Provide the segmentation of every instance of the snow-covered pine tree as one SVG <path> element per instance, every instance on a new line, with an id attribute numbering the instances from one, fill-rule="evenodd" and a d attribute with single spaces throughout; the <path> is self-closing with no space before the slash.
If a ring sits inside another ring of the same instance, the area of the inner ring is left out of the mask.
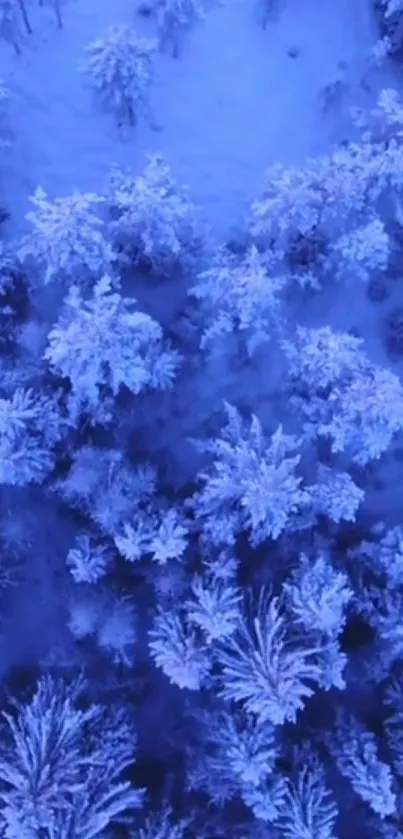
<path id="1" fill-rule="evenodd" d="M 355 793 L 365 801 L 382 819 L 395 813 L 397 809 L 397 799 L 391 769 L 387 763 L 380 759 L 378 753 L 379 749 L 376 737 L 373 733 L 367 730 L 354 718 L 347 715 L 340 715 L 336 729 L 327 735 L 327 740 L 333 757 L 341 774 L 349 780 Z"/>
<path id="2" fill-rule="evenodd" d="M 76 583 L 85 583 L 94 584 L 100 581 L 106 574 L 111 564 L 112 555 L 110 549 L 103 544 L 97 543 L 88 533 L 81 533 L 76 538 L 75 543 L 68 552 L 66 559 L 66 563 L 72 577 Z"/>
<path id="3" fill-rule="evenodd" d="M 32 226 L 32 231 L 23 241 L 19 250 L 19 258 L 24 259 L 31 259 L 41 268 L 45 270 L 44 281 L 45 285 L 56 279 L 85 283 L 100 275 L 109 268 L 113 257 L 113 252 L 104 235 L 102 218 L 99 213 L 99 208 L 104 202 L 103 198 L 93 193 L 76 193 L 67 197 L 50 200 L 43 189 L 38 187 L 30 199 L 35 208 L 25 216 Z"/>
<path id="4" fill-rule="evenodd" d="M 197 519 L 211 539 L 218 544 L 234 543 L 237 536 L 243 531 L 249 532 L 252 544 L 256 545 L 270 538 L 277 539 L 289 523 L 291 517 L 299 512 L 306 503 L 307 498 L 298 469 L 300 459 L 298 438 L 285 434 L 280 426 L 270 438 L 266 438 L 259 420 L 253 416 L 249 427 L 235 407 L 226 403 L 227 422 L 223 429 L 221 437 L 201 444 L 199 448 L 212 456 L 212 462 L 198 475 L 202 487 L 192 502 Z"/>
<path id="5" fill-rule="evenodd" d="M 191 294 L 201 301 L 205 310 L 206 326 L 202 338 L 202 348 L 207 347 L 222 336 L 231 335 L 234 331 L 245 338 L 248 352 L 252 355 L 257 346 L 269 340 L 274 335 L 278 334 L 283 315 L 283 293 L 287 284 L 287 278 L 276 265 L 275 260 L 270 258 L 270 254 L 261 254 L 253 245 L 241 260 L 224 248 L 217 252 L 209 268 L 197 276 L 198 284 L 191 289 Z"/>
<path id="6" fill-rule="evenodd" d="M 135 734 L 120 711 L 111 717 L 97 704 L 83 709 L 82 702 L 85 685 L 82 680 L 70 685 L 46 676 L 39 680 L 34 697 L 27 703 L 14 702 L 14 712 L 4 714 L 9 727 L 9 742 L 3 740 L 0 767 L 0 811 L 8 839 L 43 835 L 52 839 L 69 836 L 98 837 L 117 817 L 142 805 L 142 792 L 122 778 L 123 772 L 135 762 Z"/>
<path id="7" fill-rule="evenodd" d="M 110 237 L 116 249 L 118 258 L 133 262 L 141 267 L 149 268 L 158 275 L 169 275 L 173 270 L 190 268 L 198 245 L 196 214 L 196 209 L 189 197 L 186 189 L 177 184 L 170 168 L 160 154 L 151 155 L 143 173 L 135 177 L 131 173 L 116 169 L 111 174 L 107 187 L 107 198 L 110 216 L 109 231 Z"/>
<path id="8" fill-rule="evenodd" d="M 288 782 L 286 794 L 275 826 L 281 839 L 332 839 L 336 839 L 335 825 L 338 813 L 338 809 L 332 796 L 326 785 L 324 770 L 319 761 L 310 765 L 305 765 L 298 773 L 295 779 Z"/>
<path id="9" fill-rule="evenodd" d="M 313 526 L 318 516 L 325 516 L 335 522 L 355 520 L 355 515 L 364 494 L 355 484 L 348 473 L 337 471 L 318 463 L 315 483 L 307 484 L 302 466 L 302 439 L 284 432 L 280 425 L 271 436 L 266 436 L 257 417 L 253 415 L 249 427 L 235 407 L 226 403 L 227 421 L 219 438 L 196 444 L 200 451 L 210 456 L 208 464 L 197 476 L 201 487 L 190 502 L 198 524 L 207 538 L 215 545 L 232 545 L 243 531 L 248 534 L 251 543 L 254 547 L 268 539 L 277 540 L 283 532 Z"/>
<path id="10" fill-rule="evenodd" d="M 147 506 L 155 491 L 156 483 L 156 473 L 151 467 L 141 466 L 133 469 L 120 450 L 113 449 L 103 449 L 87 445 L 77 450 L 74 454 L 72 467 L 68 475 L 55 486 L 57 490 L 68 504 L 85 512 L 103 532 L 113 537 L 120 533 L 123 523 L 130 520 L 139 508 Z"/>
<path id="11" fill-rule="evenodd" d="M 294 722 L 298 711 L 302 709 L 320 681 L 321 671 L 317 656 L 319 650 L 317 646 L 304 646 L 293 639 L 292 628 L 283 611 L 279 600 L 263 589 L 256 603 L 252 604 L 251 614 L 245 613 L 239 623 L 237 632 L 223 641 L 217 655 L 221 668 L 221 696 L 227 701 L 240 703 L 248 713 L 252 714 L 262 723 L 269 722 L 273 725 L 282 725 L 287 721 Z"/>
<path id="12" fill-rule="evenodd" d="M 155 663 L 163 672 L 172 684 L 176 685 L 181 689 L 196 691 L 200 690 L 208 675 L 211 664 L 206 648 L 195 628 L 189 622 L 184 611 L 176 610 L 167 611 L 161 608 L 157 612 L 150 634 L 149 647 L 151 656 Z"/>
<path id="13" fill-rule="evenodd" d="M 17 486 L 22 486 L 32 483 L 40 483 L 54 466 L 53 448 L 62 436 L 62 420 L 56 401 L 30 389 L 18 388 L 10 398 L 0 398 L 0 483 Z"/>
<path id="14" fill-rule="evenodd" d="M 156 18 L 158 35 L 160 40 L 160 47 L 164 50 L 170 48 L 174 58 L 178 58 L 182 33 L 189 29 L 196 22 L 204 19 L 205 13 L 203 0 L 157 0 L 156 4 Z"/>
<path id="15" fill-rule="evenodd" d="M 61 316 L 49 335 L 49 345 L 44 355 L 56 374 L 70 381 L 72 392 L 70 402 L 71 415 L 73 419 L 83 411 L 93 414 L 107 395 L 116 396 L 123 386 L 136 395 L 146 388 L 169 388 L 174 378 L 179 359 L 177 352 L 166 347 L 160 325 L 148 315 L 136 310 L 134 300 L 121 297 L 119 293 L 113 290 L 111 278 L 105 275 L 96 285 L 91 296 L 86 300 L 77 286 L 71 286 Z"/>
<path id="16" fill-rule="evenodd" d="M 305 417 L 305 432 L 313 439 L 322 437 L 330 439 L 333 453 L 344 452 L 355 462 L 364 466 L 372 460 L 377 459 L 387 450 L 395 434 L 403 430 L 403 387 L 396 374 L 371 362 L 364 352 L 363 340 L 347 334 L 335 332 L 329 327 L 313 328 L 298 327 L 294 341 L 288 340 L 283 342 L 295 391 L 292 399 L 297 411 Z"/>
<path id="17" fill-rule="evenodd" d="M 90 82 L 102 104 L 114 113 L 120 126 L 124 121 L 134 126 L 142 110 L 147 110 L 150 84 L 152 79 L 152 57 L 157 47 L 157 42 L 139 36 L 129 25 L 114 25 L 103 36 L 86 46 L 89 57 L 85 68 Z"/>

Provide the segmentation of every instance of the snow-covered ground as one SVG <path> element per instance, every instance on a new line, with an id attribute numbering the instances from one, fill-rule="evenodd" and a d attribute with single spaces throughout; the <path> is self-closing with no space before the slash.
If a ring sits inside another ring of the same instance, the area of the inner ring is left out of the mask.
<path id="1" fill-rule="evenodd" d="M 186 37 L 182 57 L 176 61 L 168 55 L 157 56 L 152 94 L 153 127 L 145 122 L 121 135 L 109 114 L 100 113 L 80 69 L 88 42 L 103 34 L 110 24 L 126 22 L 152 34 L 152 28 L 137 13 L 135 0 L 70 0 L 63 7 L 64 29 L 58 30 L 51 8 L 30 8 L 33 34 L 23 36 L 22 54 L 17 56 L 10 45 L 0 40 L 0 73 L 14 96 L 11 119 L 16 138 L 2 183 L 5 204 L 12 210 L 12 232 L 22 230 L 29 196 L 38 184 L 53 197 L 69 194 L 74 190 L 101 190 L 108 171 L 115 162 L 139 170 L 148 152 L 162 151 L 179 181 L 188 184 L 194 198 L 218 236 L 240 221 L 248 203 L 261 190 L 264 170 L 274 161 L 297 162 L 310 155 L 326 151 L 331 143 L 342 141 L 348 130 L 347 106 L 369 96 L 359 86 L 367 51 L 377 38 L 371 0 L 285 0 L 277 20 L 270 22 L 265 31 L 260 25 L 252 0 L 219 0 L 208 13 L 205 21 Z M 337 76 L 339 61 L 345 62 L 350 91 L 343 104 L 344 116 L 337 110 L 323 117 L 318 97 L 322 86 Z"/>

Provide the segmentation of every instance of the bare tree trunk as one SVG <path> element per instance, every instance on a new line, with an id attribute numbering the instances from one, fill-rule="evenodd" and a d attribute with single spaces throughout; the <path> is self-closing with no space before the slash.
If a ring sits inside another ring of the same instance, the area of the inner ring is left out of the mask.
<path id="1" fill-rule="evenodd" d="M 172 49 L 172 57 L 175 59 L 179 59 L 180 55 L 179 37 L 178 33 L 174 32 L 172 36 L 172 42 L 173 40 Z"/>
<path id="2" fill-rule="evenodd" d="M 24 23 L 26 29 L 28 33 L 28 34 L 32 34 L 32 29 L 29 21 L 27 12 L 24 0 L 18 0 L 18 3 Z"/>
<path id="3" fill-rule="evenodd" d="M 60 0 L 54 0 L 54 5 L 58 27 L 59 29 L 63 28 L 60 5 Z"/>
<path id="4" fill-rule="evenodd" d="M 19 38 L 20 34 L 19 29 L 18 22 L 15 16 L 13 16 L 5 19 L 0 30 L 0 38 L 2 38 L 13 46 L 16 55 L 21 55 L 21 50 L 19 42 Z"/>
<path id="5" fill-rule="evenodd" d="M 127 111 L 129 123 L 133 127 L 136 123 L 136 119 L 132 101 L 128 101 L 127 104 Z"/>

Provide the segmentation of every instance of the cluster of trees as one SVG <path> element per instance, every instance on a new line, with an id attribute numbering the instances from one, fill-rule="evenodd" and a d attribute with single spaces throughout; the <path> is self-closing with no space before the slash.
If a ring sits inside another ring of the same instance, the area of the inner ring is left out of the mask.
<path id="1" fill-rule="evenodd" d="M 115 115 L 118 125 L 127 122 L 133 126 L 142 112 L 150 117 L 149 95 L 153 74 L 153 59 L 156 52 L 169 50 L 174 58 L 179 57 L 184 34 L 199 22 L 203 21 L 210 3 L 206 0 L 148 0 L 139 7 L 141 14 L 154 17 L 156 28 L 156 39 L 140 37 L 132 26 L 126 25 L 113 26 L 103 35 L 87 46 L 89 56 L 84 68 L 90 83 L 94 89 L 100 102 Z M 259 12 L 265 27 L 278 6 L 278 0 L 262 0 L 259 4 Z"/>
<path id="2" fill-rule="evenodd" d="M 10 603 L 36 591 L 33 570 L 46 538 L 29 541 L 24 533 L 24 504 L 53 505 L 66 532 L 64 555 L 40 566 L 58 603 L 63 632 L 49 638 L 25 684 L 5 683 L 3 722 L 0 727 L 0 828 L 6 839 L 96 839 L 123 829 L 131 839 L 188 839 L 192 836 L 291 839 L 348 839 L 358 828 L 363 839 L 398 839 L 403 836 L 402 682 L 403 530 L 399 520 L 388 526 L 374 520 L 366 495 L 385 453 L 391 454 L 403 431 L 403 387 L 397 374 L 372 361 L 360 337 L 295 319 L 295 301 L 323 294 L 332 283 L 361 285 L 364 295 L 401 255 L 395 229 L 402 227 L 403 109 L 394 91 L 384 91 L 359 140 L 300 167 L 272 167 L 263 193 L 251 206 L 242 241 L 217 248 L 199 227 L 198 211 L 161 156 L 151 157 L 142 175 L 113 170 L 104 193 L 51 198 L 39 187 L 31 199 L 30 230 L 22 241 L 4 244 L 0 264 L 1 365 L 0 392 L 0 489 L 15 502 L 21 521 L 19 534 L 0 518 L 2 576 L 18 557 L 26 576 L 8 589 Z M 109 40 L 91 46 L 90 67 L 100 95 L 124 117 L 133 121 L 149 81 L 149 43 L 140 47 L 130 30 L 115 28 Z M 187 286 L 174 322 L 160 322 L 142 301 L 179 296 Z M 140 88 L 122 71 L 128 87 L 118 87 L 112 56 L 135 55 Z M 62 300 L 53 324 L 47 324 L 38 306 L 52 285 Z M 44 348 L 33 344 L 27 359 L 27 329 L 36 325 L 48 331 Z M 188 468 L 181 470 L 178 447 L 184 448 Z"/>
<path id="3" fill-rule="evenodd" d="M 32 36 L 34 29 L 31 22 L 31 10 L 24 0 L 0 0 L 0 38 L 8 42 L 12 45 L 16 55 L 20 55 L 22 51 L 23 38 L 25 34 Z M 63 24 L 62 17 L 62 0 L 39 0 L 39 6 L 49 5 L 54 11 L 57 27 L 62 28 Z"/>
<path id="4" fill-rule="evenodd" d="M 140 10 L 145 14 L 154 16 L 156 25 L 156 38 L 151 39 L 139 36 L 134 28 L 128 25 L 114 25 L 87 47 L 88 59 L 84 67 L 89 82 L 102 105 L 114 114 L 119 126 L 124 123 L 134 125 L 142 113 L 150 116 L 149 94 L 153 75 L 154 54 L 159 50 L 164 51 L 169 49 L 174 57 L 178 58 L 184 33 L 199 21 L 204 19 L 206 0 L 154 0 L 149 4 L 143 5 Z"/>

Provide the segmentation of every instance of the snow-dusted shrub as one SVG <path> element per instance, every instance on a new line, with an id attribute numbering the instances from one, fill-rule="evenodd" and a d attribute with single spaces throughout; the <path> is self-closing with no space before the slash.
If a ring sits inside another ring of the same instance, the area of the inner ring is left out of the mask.
<path id="1" fill-rule="evenodd" d="M 94 705 L 83 711 L 77 707 L 83 685 L 79 683 L 68 685 L 46 677 L 39 681 L 35 695 L 28 704 L 15 703 L 15 713 L 4 715 L 10 730 L 10 743 L 2 743 L 2 759 L 0 763 L 0 799 L 2 803 L 2 818 L 9 839 L 41 835 L 52 837 L 82 836 L 95 838 L 124 813 L 140 806 L 142 801 L 142 791 L 134 789 L 129 782 L 122 779 L 122 774 L 134 761 L 134 732 L 119 714 L 109 719 L 100 706 Z"/>
<path id="2" fill-rule="evenodd" d="M 259 420 L 253 416 L 249 428 L 236 408 L 226 403 L 227 423 L 220 438 L 201 444 L 200 448 L 213 456 L 213 463 L 198 476 L 203 487 L 193 500 L 195 514 L 210 537 L 219 543 L 225 539 L 230 543 L 243 531 L 250 531 L 251 543 L 255 545 L 269 538 L 277 539 L 287 527 L 293 515 L 298 513 L 306 501 L 306 491 L 301 487 L 302 479 L 296 472 L 301 458 L 298 452 L 299 441 L 294 437 L 285 434 L 280 426 L 268 440 L 264 435 Z"/>
<path id="3" fill-rule="evenodd" d="M 199 275 L 197 284 L 190 293 L 205 304 L 208 324 L 202 337 L 202 347 L 208 346 L 211 342 L 224 335 L 238 331 L 245 336 L 248 350 L 251 354 L 260 343 L 268 340 L 279 325 L 282 313 L 282 294 L 287 283 L 287 278 L 276 271 L 275 266 L 267 256 L 259 254 L 257 247 L 253 246 L 240 261 L 226 249 L 218 251 L 211 267 Z"/>
<path id="4" fill-rule="evenodd" d="M 163 566 L 169 560 L 182 558 L 188 545 L 188 530 L 182 518 L 175 509 L 161 510 L 154 511 L 147 508 L 142 510 L 138 509 L 130 522 L 125 522 L 119 535 L 115 537 L 115 544 L 119 552 L 130 562 L 134 562 L 148 556 Z"/>
<path id="5" fill-rule="evenodd" d="M 204 9 L 205 4 L 204 0 L 157 0 L 155 5 L 156 11 L 156 18 L 157 28 L 161 49 L 171 48 L 173 57 L 178 58 L 179 54 L 180 40 L 182 33 L 188 29 L 196 22 L 204 19 L 205 14 Z"/>
<path id="6" fill-rule="evenodd" d="M 53 448 L 62 437 L 62 420 L 55 401 L 30 389 L 19 388 L 15 390 L 11 398 L 0 398 L 0 483 L 21 486 L 32 483 L 40 483 L 54 466 Z"/>
<path id="7" fill-rule="evenodd" d="M 74 453 L 73 465 L 67 477 L 57 484 L 56 489 L 68 503 L 90 515 L 97 526 L 113 537 L 119 530 L 122 524 L 134 514 L 138 506 L 147 502 L 155 490 L 156 478 L 153 469 L 145 467 L 134 468 L 129 465 L 121 452 L 111 449 L 102 449 L 89 446 L 85 446 Z"/>
<path id="8" fill-rule="evenodd" d="M 73 416 L 84 410 L 91 414 L 107 395 L 111 394 L 115 397 L 123 386 L 136 395 L 146 388 L 169 388 L 172 383 L 178 361 L 178 353 L 165 347 L 161 326 L 148 315 L 136 310 L 134 300 L 121 297 L 119 293 L 113 291 L 110 277 L 104 276 L 96 285 L 90 298 L 85 300 L 78 286 L 72 286 L 65 301 L 64 309 L 57 323 L 50 331 L 49 342 L 45 355 L 55 373 L 70 380 L 72 392 L 71 405 Z"/>
<path id="9" fill-rule="evenodd" d="M 111 551 L 106 547 L 96 542 L 88 534 L 82 533 L 76 539 L 75 544 L 68 552 L 66 559 L 66 563 L 75 582 L 80 583 L 96 583 L 106 575 L 111 561 Z"/>
<path id="10" fill-rule="evenodd" d="M 315 661 L 318 651 L 317 647 L 305 648 L 295 643 L 292 637 L 292 630 L 282 612 L 278 598 L 269 597 L 263 589 L 253 614 L 250 618 L 247 614 L 240 622 L 236 633 L 222 643 L 217 654 L 221 667 L 221 695 L 225 700 L 241 703 L 247 712 L 255 715 L 261 723 L 268 721 L 275 725 L 282 725 L 287 721 L 295 721 L 297 712 L 303 708 L 307 699 L 314 694 L 314 685 L 320 681 L 320 667 Z"/>
<path id="11" fill-rule="evenodd" d="M 328 557 L 320 552 L 315 559 L 302 554 L 299 565 L 292 575 L 292 580 L 284 585 L 294 621 L 309 633 L 316 633 L 322 636 L 331 637 L 337 636 L 342 630 L 346 619 L 346 607 L 354 594 L 348 585 L 348 578 L 344 573 L 336 571 L 332 566 Z"/>
<path id="12" fill-rule="evenodd" d="M 373 811 L 383 818 L 396 812 L 397 806 L 396 796 L 393 787 L 393 780 L 390 767 L 379 759 L 376 739 L 374 735 L 360 726 L 356 720 L 348 718 L 339 722 L 334 736 L 329 735 L 331 750 L 339 770 L 344 777 L 348 779 L 357 795 L 370 806 Z"/>
<path id="13" fill-rule="evenodd" d="M 294 343 L 287 341 L 283 343 L 288 360 L 290 373 L 295 385 L 296 394 L 293 398 L 297 408 L 306 418 L 305 431 L 309 436 L 330 438 L 333 452 L 346 452 L 358 465 L 365 465 L 371 460 L 379 458 L 388 448 L 395 434 L 403 430 L 403 388 L 397 376 L 390 371 L 373 364 L 364 353 L 362 340 L 346 334 L 333 332 L 330 327 L 315 329 L 298 327 Z"/>
<path id="14" fill-rule="evenodd" d="M 277 834 L 284 839 L 336 839 L 335 825 L 338 813 L 338 809 L 325 783 L 324 770 L 319 764 L 312 766 L 304 766 L 300 771 L 294 781 L 289 781 L 278 821 L 276 823 Z"/>
<path id="15" fill-rule="evenodd" d="M 160 609 L 155 617 L 153 626 L 150 632 L 149 649 L 156 666 L 160 668 L 171 682 L 181 689 L 200 690 L 208 675 L 210 668 L 210 662 L 206 653 L 206 648 L 201 643 L 194 628 L 190 626 L 182 614 L 174 610 L 168 611 Z"/>
<path id="16" fill-rule="evenodd" d="M 96 39 L 86 47 L 89 57 L 85 69 L 90 82 L 102 104 L 115 114 L 119 125 L 128 121 L 131 125 L 135 124 L 141 111 L 147 108 L 150 84 L 152 79 L 152 57 L 158 45 L 155 41 L 139 37 L 131 27 L 126 25 L 115 25 L 110 27 L 103 37 Z"/>
<path id="17" fill-rule="evenodd" d="M 142 175 L 135 177 L 118 169 L 111 173 L 107 190 L 107 197 L 111 218 L 109 227 L 111 237 L 121 258 L 149 267 L 157 273 L 169 273 L 176 267 L 183 269 L 190 265 L 197 245 L 196 224 L 196 207 L 191 203 L 186 189 L 177 185 L 170 169 L 161 155 L 152 155 Z"/>
<path id="18" fill-rule="evenodd" d="M 18 253 L 21 259 L 33 259 L 44 271 L 44 285 L 56 279 L 86 283 L 91 279 L 100 275 L 109 268 L 113 255 L 111 248 L 104 235 L 104 225 L 98 211 L 105 199 L 93 193 L 76 193 L 71 196 L 50 200 L 43 188 L 37 188 L 34 194 L 29 199 L 34 206 L 34 210 L 29 212 L 26 217 L 32 226 L 32 232 L 24 239 Z"/>

